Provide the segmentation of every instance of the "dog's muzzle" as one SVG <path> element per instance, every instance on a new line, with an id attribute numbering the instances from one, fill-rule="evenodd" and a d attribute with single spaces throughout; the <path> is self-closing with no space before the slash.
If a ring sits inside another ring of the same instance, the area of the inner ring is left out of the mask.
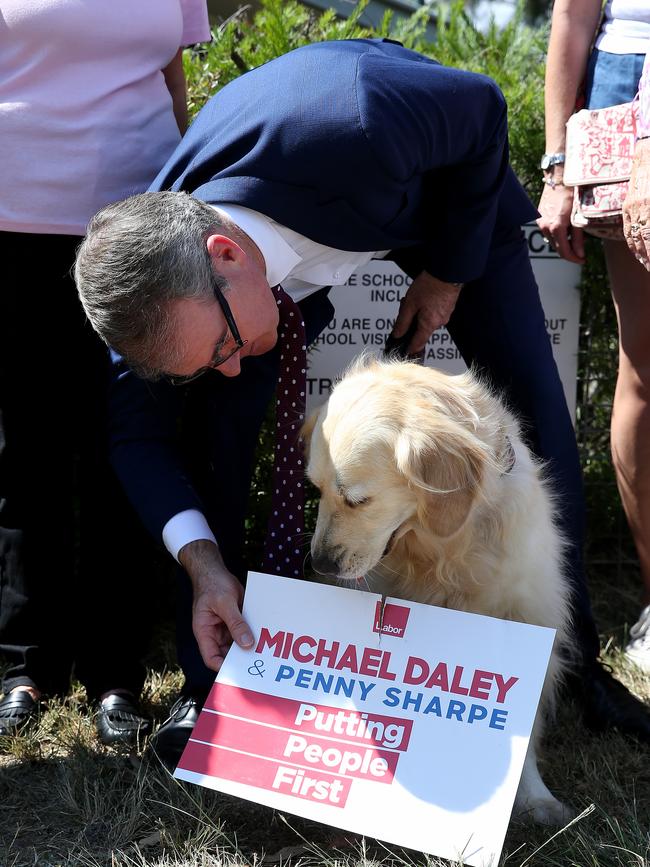
<path id="1" fill-rule="evenodd" d="M 340 564 L 335 558 L 334 553 L 326 550 L 321 550 L 316 553 L 312 553 L 312 568 L 319 574 L 328 577 L 338 577 L 340 570 Z"/>

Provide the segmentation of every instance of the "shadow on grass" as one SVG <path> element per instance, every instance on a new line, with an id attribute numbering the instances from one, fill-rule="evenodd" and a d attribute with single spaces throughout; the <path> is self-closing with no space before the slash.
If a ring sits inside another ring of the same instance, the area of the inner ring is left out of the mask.
<path id="1" fill-rule="evenodd" d="M 155 761 L 143 760 L 139 753 L 102 747 L 96 740 L 91 719 L 69 703 L 47 710 L 37 730 L 18 739 L 5 739 L 4 748 L 11 753 L 0 760 L 0 863 L 5 867 L 36 865 L 75 867 L 201 867 L 291 863 L 305 865 L 433 865 L 441 862 L 418 853 L 389 847 L 234 798 L 173 780 Z M 596 737 L 585 734 L 571 705 L 562 708 L 557 722 L 549 731 L 541 771 L 554 793 L 581 811 L 594 802 L 596 811 L 555 838 L 550 830 L 513 821 L 506 840 L 502 864 L 617 867 L 647 864 L 650 817 L 650 767 L 645 750 L 614 735 Z"/>

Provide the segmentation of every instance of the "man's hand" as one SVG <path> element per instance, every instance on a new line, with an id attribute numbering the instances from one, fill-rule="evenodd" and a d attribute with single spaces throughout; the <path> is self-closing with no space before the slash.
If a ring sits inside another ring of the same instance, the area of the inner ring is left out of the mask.
<path id="1" fill-rule="evenodd" d="M 199 540 L 187 544 L 179 551 L 179 560 L 190 576 L 194 592 L 192 628 L 203 660 L 208 668 L 218 671 L 233 640 L 244 649 L 252 647 L 254 640 L 250 629 L 241 615 L 241 606 L 243 598 L 243 587 L 235 577 L 226 569 L 217 546 L 211 541 Z"/>
<path id="2" fill-rule="evenodd" d="M 558 182 L 554 188 L 546 183 L 538 206 L 541 216 L 537 222 L 546 240 L 552 243 L 555 249 L 562 258 L 578 264 L 583 264 L 585 259 L 584 248 L 584 233 L 582 229 L 572 226 L 570 220 L 573 204 L 573 187 L 566 187 Z M 553 176 L 557 181 L 561 181 L 560 172 L 556 168 L 556 172 Z"/>
<path id="3" fill-rule="evenodd" d="M 455 307 L 461 287 L 457 285 L 444 282 L 423 271 L 413 282 L 401 302 L 399 313 L 391 335 L 398 340 L 406 333 L 414 318 L 417 317 L 417 327 L 406 354 L 415 355 L 422 351 L 430 337 L 437 328 L 447 324 Z"/>
<path id="4" fill-rule="evenodd" d="M 623 204 L 623 224 L 625 239 L 634 256 L 650 271 L 650 139 L 646 138 L 637 141 L 634 154 L 631 176 L 627 194 Z"/>

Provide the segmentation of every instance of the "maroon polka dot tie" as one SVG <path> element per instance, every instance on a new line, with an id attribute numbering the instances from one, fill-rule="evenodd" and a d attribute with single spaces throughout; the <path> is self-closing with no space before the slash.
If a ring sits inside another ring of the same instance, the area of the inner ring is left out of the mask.
<path id="1" fill-rule="evenodd" d="M 280 350 L 280 368 L 276 398 L 276 432 L 272 490 L 272 505 L 265 546 L 263 564 L 264 571 L 291 577 L 301 577 L 303 573 L 303 556 L 301 548 L 304 528 L 304 473 L 302 448 L 298 442 L 305 411 L 306 365 L 306 342 L 304 321 L 297 305 L 280 286 L 272 287 L 279 309 L 278 343 Z"/>

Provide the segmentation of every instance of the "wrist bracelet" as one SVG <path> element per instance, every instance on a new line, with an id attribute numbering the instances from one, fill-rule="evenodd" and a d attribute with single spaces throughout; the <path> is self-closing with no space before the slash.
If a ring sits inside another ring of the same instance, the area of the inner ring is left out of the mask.
<path id="1" fill-rule="evenodd" d="M 544 183 L 552 188 L 560 186 L 565 186 L 563 180 L 556 180 L 552 177 L 546 177 L 542 178 Z"/>

